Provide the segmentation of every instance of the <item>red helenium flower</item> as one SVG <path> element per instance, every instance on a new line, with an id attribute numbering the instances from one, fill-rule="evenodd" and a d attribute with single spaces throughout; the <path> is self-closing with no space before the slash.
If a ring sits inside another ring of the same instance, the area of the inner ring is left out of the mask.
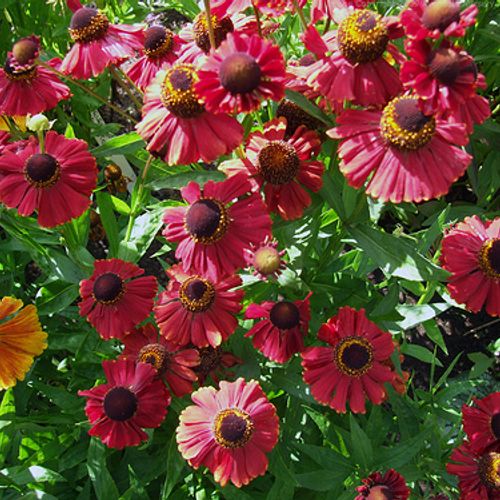
<path id="1" fill-rule="evenodd" d="M 340 23 L 337 34 L 335 47 L 331 55 L 327 55 L 327 44 L 322 48 L 323 56 L 308 68 L 308 76 L 307 83 L 333 102 L 347 100 L 362 106 L 383 105 L 401 92 L 402 87 L 397 69 L 383 56 L 386 51 L 398 62 L 402 61 L 402 56 L 396 46 L 390 43 L 390 39 L 400 37 L 400 32 L 397 26 L 374 12 L 367 10 L 355 10 Z M 312 38 L 319 42 L 319 35 L 311 36 L 317 29 L 311 26 L 306 34 L 305 42 Z M 307 42 L 305 47 L 312 48 Z"/>
<path id="2" fill-rule="evenodd" d="M 155 276 L 143 276 L 144 270 L 134 264 L 118 259 L 111 259 L 107 260 L 96 260 L 94 264 L 94 272 L 90 278 L 80 281 L 80 293 L 82 300 L 79 304 L 80 315 L 86 317 L 103 339 L 116 338 L 122 338 L 137 325 L 148 317 L 153 307 L 153 302 L 158 286 Z"/>
<path id="3" fill-rule="evenodd" d="M 184 43 L 179 36 L 168 29 L 160 25 L 154 25 L 147 28 L 144 33 L 144 46 L 142 50 L 142 56 L 134 62 L 126 67 L 126 72 L 128 76 L 141 90 L 145 90 L 150 84 L 160 70 L 170 67 L 178 58 L 179 54 Z"/>
<path id="4" fill-rule="evenodd" d="M 91 204 L 90 196 L 97 183 L 97 170 L 95 158 L 89 153 L 87 142 L 76 139 L 69 139 L 50 130 L 45 137 L 44 151 L 41 150 L 37 139 L 31 137 L 29 141 L 21 141 L 5 148 L 0 159 L 0 201 L 10 208 L 16 208 L 20 216 L 29 216 L 36 210 L 38 214 L 38 223 L 45 227 L 53 227 L 67 222 L 83 214 Z"/>
<path id="5" fill-rule="evenodd" d="M 207 378 L 210 377 L 214 382 L 218 384 L 221 377 L 226 380 L 234 376 L 234 373 L 225 369 L 230 368 L 238 364 L 242 364 L 245 362 L 240 358 L 228 351 L 224 351 L 221 346 L 214 348 L 209 346 L 203 348 L 197 349 L 200 357 L 200 363 L 194 370 L 198 376 L 198 381 L 200 386 L 204 385 Z"/>
<path id="6" fill-rule="evenodd" d="M 427 38 L 437 39 L 444 35 L 446 37 L 463 37 L 467 27 L 472 26 L 476 21 L 476 17 L 478 10 L 477 6 L 473 4 L 461 11 L 461 5 L 458 1 L 452 0 L 411 0 L 406 9 L 402 12 L 400 16 L 402 24 L 408 37 L 419 40 Z"/>
<path id="7" fill-rule="evenodd" d="M 117 25 L 111 24 L 104 13 L 93 7 L 85 6 L 74 12 L 70 24 L 69 30 L 71 37 L 75 43 L 65 57 L 59 69 L 63 72 L 79 79 L 88 79 L 93 76 L 97 76 L 103 72 L 106 67 L 115 64 L 119 64 L 135 54 L 143 45 L 143 31 L 141 26 Z"/>
<path id="8" fill-rule="evenodd" d="M 241 309 L 241 304 L 244 294 L 243 290 L 232 290 L 242 284 L 241 278 L 235 275 L 216 280 L 190 272 L 183 272 L 181 266 L 177 265 L 170 268 L 167 272 L 170 278 L 167 289 L 161 293 L 154 308 L 155 317 L 161 334 L 166 340 L 180 346 L 184 346 L 190 343 L 197 347 L 218 346 L 234 332 L 238 323 L 235 316 Z"/>
<path id="9" fill-rule="evenodd" d="M 184 270 L 196 272 L 215 280 L 226 275 L 230 275 L 237 269 L 246 266 L 244 253 L 252 244 L 256 245 L 271 235 L 271 220 L 259 193 L 248 194 L 251 190 L 251 185 L 245 174 L 237 174 L 222 182 L 208 181 L 202 189 L 195 182 L 191 182 L 181 190 L 182 197 L 189 203 L 188 207 L 167 208 L 164 217 L 166 227 L 162 234 L 167 240 L 179 243 L 175 255 L 182 263 Z"/>
<path id="10" fill-rule="evenodd" d="M 484 305 L 487 313 L 493 316 L 500 316 L 500 217 L 484 223 L 476 216 L 472 216 L 457 224 L 447 231 L 442 242 L 441 265 L 452 274 L 448 279 L 447 287 L 453 299 L 466 305 L 467 309 L 473 312 L 478 312 Z"/>
<path id="11" fill-rule="evenodd" d="M 314 24 L 319 20 L 324 17 L 331 19 L 335 19 L 336 11 L 350 8 L 363 9 L 373 0 L 312 0 L 311 7 L 311 20 Z"/>
<path id="12" fill-rule="evenodd" d="M 311 203 L 311 197 L 303 186 L 314 192 L 320 191 L 322 185 L 323 163 L 312 158 L 320 151 L 321 141 L 317 133 L 302 126 L 298 128 L 292 136 L 285 140 L 286 126 L 286 119 L 282 118 L 273 120 L 267 123 L 263 131 L 257 131 L 250 135 L 246 148 L 246 157 L 241 160 L 232 160 L 224 163 L 221 167 L 229 176 L 239 172 L 245 172 L 258 186 L 263 188 L 266 203 L 269 210 L 279 214 L 284 220 L 290 220 L 302 217 L 304 208 L 308 207 Z"/>
<path id="13" fill-rule="evenodd" d="M 180 349 L 175 345 L 169 342 L 159 335 L 157 329 L 149 323 L 131 331 L 122 339 L 124 349 L 119 359 L 131 359 L 137 363 L 149 363 L 154 367 L 159 377 L 165 380 L 174 396 L 180 397 L 193 391 L 193 382 L 197 380 L 197 375 L 192 369 L 200 364 L 200 357 L 196 349 Z"/>
<path id="14" fill-rule="evenodd" d="M 246 333 L 244 337 L 252 337 L 253 345 L 266 357 L 278 363 L 285 363 L 296 353 L 304 351 L 304 338 L 307 334 L 310 318 L 310 307 L 309 298 L 313 294 L 309 293 L 304 300 L 272 302 L 268 301 L 261 304 L 250 304 L 245 313 L 245 319 L 263 319 L 258 322 Z"/>
<path id="15" fill-rule="evenodd" d="M 219 391 L 212 387 L 204 387 L 193 393 L 191 397 L 195 404 L 185 409 L 179 417 L 180 422 L 176 432 L 177 441 L 180 453 L 195 469 L 204 464 L 214 475 L 214 479 L 224 487 L 230 480 L 237 488 L 247 484 L 256 477 L 265 474 L 268 464 L 266 453 L 270 452 L 278 441 L 279 421 L 275 408 L 269 401 L 256 380 L 247 382 L 241 378 L 234 382 L 221 381 Z"/>
<path id="16" fill-rule="evenodd" d="M 500 442 L 498 441 L 491 447 L 479 452 L 474 450 L 467 440 L 460 446 L 454 449 L 450 457 L 451 461 L 446 466 L 447 472 L 458 476 L 460 495 L 460 500 L 500 500 Z"/>
<path id="17" fill-rule="evenodd" d="M 22 39 L 15 43 L 11 52 L 7 53 L 7 58 L 4 68 L 0 68 L 0 112 L 10 116 L 32 114 L 37 114 L 54 108 L 61 100 L 68 99 L 71 95 L 70 89 L 50 70 L 38 65 L 36 61 L 39 54 L 39 37 L 31 36 Z M 48 66 L 56 67 L 61 61 L 56 58 L 47 62 Z"/>
<path id="18" fill-rule="evenodd" d="M 79 391 L 79 395 L 88 398 L 85 407 L 85 411 L 92 426 L 88 435 L 99 437 L 103 443 L 112 448 L 121 449 L 128 446 L 136 446 L 149 438 L 142 428 L 155 428 L 160 426 L 166 415 L 170 397 L 162 381 L 156 378 L 156 371 L 151 365 L 144 363 L 135 364 L 132 360 L 121 360 L 117 361 L 105 360 L 102 364 L 108 383 L 99 385 L 89 390 Z"/>
<path id="19" fill-rule="evenodd" d="M 477 450 L 483 450 L 495 442 L 500 440 L 500 392 L 495 392 L 482 399 L 473 398 L 474 406 L 462 405 L 462 411 L 463 427 L 468 437 L 471 447 Z"/>
<path id="20" fill-rule="evenodd" d="M 229 153 L 241 143 L 243 138 L 243 128 L 234 118 L 224 114 L 215 114 L 207 112 L 194 88 L 194 84 L 199 78 L 194 66 L 177 62 L 171 69 L 160 71 L 146 91 L 142 113 L 142 120 L 136 127 L 137 131 L 148 144 L 147 149 L 160 154 L 168 165 L 188 164 L 201 160 L 209 162 Z"/>
<path id="21" fill-rule="evenodd" d="M 227 35 L 226 39 L 215 52 L 211 53 L 199 72 L 199 80 L 196 85 L 197 92 L 204 101 L 207 110 L 213 112 L 249 112 L 258 108 L 261 101 L 266 99 L 281 100 L 284 96 L 285 62 L 282 54 L 278 47 L 256 35 L 247 36 L 234 32 Z"/>
<path id="22" fill-rule="evenodd" d="M 265 281 L 270 277 L 277 278 L 286 267 L 286 263 L 282 257 L 286 254 L 285 250 L 278 250 L 278 242 L 266 236 L 266 239 L 258 245 L 252 245 L 251 248 L 246 250 L 245 255 L 247 265 L 253 268 L 253 274 L 261 279 Z"/>
<path id="23" fill-rule="evenodd" d="M 365 413 L 365 397 L 375 404 L 382 404 L 386 393 L 383 383 L 394 380 L 394 372 L 382 362 L 390 357 L 394 349 L 391 335 L 381 330 L 366 317 L 364 309 L 358 311 L 350 307 L 346 306 L 340 308 L 337 315 L 329 319 L 319 330 L 318 338 L 328 343 L 330 347 L 309 347 L 302 354 L 303 377 L 305 382 L 311 386 L 311 394 L 319 402 L 329 406 L 337 412 L 345 413 L 347 400 L 353 413 Z"/>
<path id="24" fill-rule="evenodd" d="M 457 146 L 467 145 L 468 139 L 464 125 L 448 123 L 437 117 L 425 115 L 420 109 L 418 99 L 411 96 L 402 96 L 391 101 L 382 111 L 346 110 L 337 119 L 337 127 L 326 132 L 330 137 L 341 140 L 338 149 L 338 154 L 341 160 L 339 167 L 351 186 L 360 188 L 372 173 L 365 192 L 371 196 L 395 203 L 408 202 L 418 202 L 438 197 L 447 193 L 452 183 L 462 176 L 471 160 L 471 156 Z"/>
<path id="25" fill-rule="evenodd" d="M 410 491 L 403 476 L 393 469 L 389 469 L 385 474 L 378 472 L 372 473 L 366 478 L 362 480 L 363 486 L 357 487 L 356 489 L 359 494 L 355 498 L 355 500 L 362 500 L 366 499 L 381 500 L 387 499 L 396 500 L 408 500 L 410 493 Z"/>

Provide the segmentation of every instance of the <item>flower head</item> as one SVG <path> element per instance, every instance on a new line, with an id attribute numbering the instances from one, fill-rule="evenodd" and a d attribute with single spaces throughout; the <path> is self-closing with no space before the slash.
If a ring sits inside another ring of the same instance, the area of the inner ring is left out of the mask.
<path id="1" fill-rule="evenodd" d="M 284 88 L 285 66 L 283 56 L 278 47 L 264 40 L 257 35 L 248 36 L 237 33 L 230 33 L 217 51 L 212 53 L 199 72 L 199 80 L 196 85 L 196 90 L 205 103 L 207 110 L 213 112 L 249 112 L 257 108 L 263 99 L 281 100 L 284 95 Z"/>
<path id="2" fill-rule="evenodd" d="M 104 339 L 115 338 L 122 338 L 137 325 L 148 317 L 153 307 L 153 300 L 157 292 L 157 280 L 152 276 L 142 276 L 145 271 L 133 264 L 119 259 L 111 259 L 107 260 L 96 260 L 94 264 L 94 272 L 90 278 L 80 281 L 80 293 L 82 300 L 79 304 L 80 315 L 85 316 L 92 325 Z"/>
<path id="3" fill-rule="evenodd" d="M 452 274 L 448 279 L 448 289 L 451 295 L 457 302 L 465 304 L 470 311 L 478 312 L 484 305 L 487 313 L 493 316 L 500 316 L 500 217 L 491 221 L 483 222 L 476 216 L 472 216 L 457 224 L 447 231 L 442 242 L 441 265 Z"/>
<path id="4" fill-rule="evenodd" d="M 371 474 L 366 478 L 362 480 L 363 486 L 357 487 L 356 489 L 359 494 L 355 498 L 355 500 L 362 500 L 366 499 L 373 500 L 408 500 L 410 493 L 410 491 L 403 476 L 393 469 L 390 469 L 384 474 L 377 472 Z"/>
<path id="5" fill-rule="evenodd" d="M 237 488 L 247 484 L 256 477 L 265 474 L 268 464 L 266 453 L 270 452 L 278 442 L 279 422 L 275 408 L 267 399 L 259 384 L 254 379 L 248 382 L 240 378 L 233 382 L 221 381 L 219 391 L 212 387 L 204 387 L 193 393 L 191 397 L 195 404 L 185 409 L 180 416 L 180 422 L 176 432 L 177 441 L 180 453 L 195 469 L 204 464 L 214 475 L 214 479 L 224 487 L 230 480 Z"/>
<path id="6" fill-rule="evenodd" d="M 394 372 L 383 363 L 390 357 L 394 349 L 391 335 L 381 330 L 367 318 L 364 309 L 358 311 L 346 306 L 340 308 L 337 315 L 329 319 L 319 330 L 318 338 L 328 343 L 329 347 L 309 347 L 302 354 L 303 377 L 305 382 L 311 386 L 311 393 L 316 400 L 331 407 L 338 412 L 345 413 L 347 400 L 353 413 L 365 413 L 365 399 L 368 398 L 373 404 L 382 404 L 386 393 L 383 384 L 394 380 Z"/>
<path id="7" fill-rule="evenodd" d="M 76 139 L 68 139 L 50 130 L 46 135 L 43 152 L 36 138 L 31 137 L 29 141 L 23 141 L 19 148 L 8 147 L 0 158 L 0 200 L 10 208 L 17 208 L 19 215 L 28 216 L 37 210 L 39 225 L 46 227 L 51 227 L 65 223 L 85 212 L 90 204 L 90 196 L 97 183 L 97 171 L 95 158 L 89 153 L 87 142 Z"/>
<path id="8" fill-rule="evenodd" d="M 191 272 L 184 272 L 179 264 L 170 268 L 167 272 L 170 278 L 167 290 L 161 293 L 154 309 L 156 320 L 162 336 L 168 341 L 180 346 L 184 346 L 190 343 L 197 347 L 218 346 L 234 332 L 237 326 L 237 320 L 235 316 L 241 309 L 241 303 L 244 294 L 243 290 L 232 290 L 242 284 L 240 276 L 232 276 L 217 280 Z"/>
<path id="9" fill-rule="evenodd" d="M 162 381 L 157 379 L 157 373 L 151 365 L 146 363 L 135 363 L 131 360 L 120 360 L 116 361 L 106 360 L 102 364 L 106 376 L 107 382 L 88 390 L 78 391 L 79 395 L 88 398 L 86 402 L 85 411 L 92 426 L 88 435 L 99 437 L 108 447 L 121 449 L 128 446 L 136 446 L 149 437 L 142 429 L 159 427 L 166 416 L 167 408 L 170 403 L 170 396 Z"/>
<path id="10" fill-rule="evenodd" d="M 234 376 L 234 373 L 226 370 L 226 368 L 230 368 L 238 364 L 243 364 L 244 361 L 228 351 L 224 351 L 221 346 L 215 348 L 210 346 L 197 349 L 200 357 L 200 362 L 198 366 L 193 369 L 198 376 L 198 381 L 200 386 L 204 385 L 207 378 L 210 377 L 214 382 L 219 383 L 220 378 L 227 379 Z"/>
<path id="11" fill-rule="evenodd" d="M 285 363 L 296 353 L 304 351 L 304 338 L 307 333 L 310 317 L 310 305 L 309 300 L 311 292 L 304 299 L 293 302 L 289 301 L 267 302 L 260 304 L 250 304 L 245 313 L 245 319 L 263 319 L 258 322 L 246 333 L 244 337 L 253 337 L 252 341 L 255 348 L 268 358 L 279 363 Z"/>
<path id="12" fill-rule="evenodd" d="M 18 380 L 22 381 L 33 364 L 34 357 L 40 355 L 47 346 L 47 334 L 43 332 L 38 318 L 36 306 L 28 305 L 23 308 L 23 301 L 10 297 L 3 297 L 0 301 L 0 357 L 2 361 L 0 365 L 0 389 L 4 390 L 15 385 Z"/>
<path id="13" fill-rule="evenodd" d="M 267 237 L 265 240 L 258 245 L 252 245 L 251 248 L 246 250 L 245 256 L 248 266 L 252 267 L 254 275 L 259 277 L 263 280 L 266 280 L 270 277 L 277 278 L 286 267 L 286 263 L 282 257 L 286 254 L 285 250 L 278 250 L 278 242 Z"/>
<path id="14" fill-rule="evenodd" d="M 347 179 L 350 185 L 356 188 L 360 188 L 372 173 L 366 191 L 370 196 L 395 203 L 429 200 L 447 193 L 452 183 L 464 173 L 472 158 L 459 147 L 469 142 L 463 125 L 448 123 L 437 117 L 425 115 L 420 108 L 418 98 L 411 96 L 401 96 L 388 103 L 382 111 L 347 110 L 337 118 L 337 127 L 326 132 L 331 137 L 340 139 L 338 153 L 341 160 L 340 169 Z"/>
<path id="15" fill-rule="evenodd" d="M 251 185 L 245 174 L 237 174 L 222 182 L 208 181 L 202 188 L 193 181 L 181 190 L 182 197 L 189 203 L 188 207 L 167 208 L 164 218 L 166 226 L 163 234 L 167 240 L 179 243 L 176 252 L 176 257 L 181 260 L 184 269 L 199 273 L 208 278 L 215 280 L 226 275 L 230 275 L 237 269 L 245 266 L 245 250 L 259 243 L 271 234 L 271 221 L 264 204 L 258 193 L 247 194 L 251 191 Z"/>
<path id="16" fill-rule="evenodd" d="M 174 396 L 180 397 L 191 392 L 193 388 L 193 382 L 197 380 L 197 376 L 193 369 L 200 364 L 200 358 L 196 349 L 180 349 L 175 345 L 167 341 L 159 335 L 157 329 L 149 322 L 148 324 L 134 329 L 123 338 L 124 349 L 119 359 L 131 359 L 137 363 L 149 363 L 156 369 L 159 378 L 165 380 Z"/>

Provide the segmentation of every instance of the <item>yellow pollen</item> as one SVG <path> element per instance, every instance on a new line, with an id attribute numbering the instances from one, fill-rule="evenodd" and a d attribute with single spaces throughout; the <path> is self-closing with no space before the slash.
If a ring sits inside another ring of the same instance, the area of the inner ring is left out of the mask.
<path id="1" fill-rule="evenodd" d="M 244 446 L 250 439 L 254 430 L 254 425 L 249 415 L 245 412 L 236 408 L 219 411 L 215 419 L 213 431 L 216 442 L 221 446 L 225 448 L 238 448 Z"/>
<path id="2" fill-rule="evenodd" d="M 144 49 L 144 53 L 150 58 L 159 58 L 168 53 L 172 50 L 173 44 L 173 33 L 169 30 L 165 30 L 165 34 L 164 39 L 157 47 Z"/>
<path id="3" fill-rule="evenodd" d="M 207 310 L 212 304 L 215 298 L 215 288 L 209 281 L 199 276 L 192 276 L 183 282 L 179 290 L 179 297 L 184 308 L 191 312 L 202 312 Z"/>
<path id="4" fill-rule="evenodd" d="M 160 344 L 148 344 L 141 348 L 138 354 L 137 359 L 139 362 L 148 363 L 152 365 L 158 372 L 162 371 L 165 367 L 165 363 L 167 356 L 167 352 L 165 347 Z"/>
<path id="5" fill-rule="evenodd" d="M 96 15 L 92 17 L 88 25 L 81 28 L 69 28 L 69 32 L 72 39 L 76 42 L 87 43 L 102 38 L 106 33 L 110 24 L 108 18 L 102 12 L 98 11 Z"/>
<path id="6" fill-rule="evenodd" d="M 479 253 L 479 264 L 483 272 L 489 277 L 493 279 L 500 280 L 500 274 L 499 270 L 495 268 L 492 264 L 493 254 L 496 248 L 497 259 L 498 261 L 498 252 L 500 245 L 500 238 L 493 238 L 488 240 L 483 244 Z"/>
<path id="7" fill-rule="evenodd" d="M 289 183 L 298 174 L 300 167 L 300 161 L 295 148 L 285 141 L 270 141 L 267 145 L 262 148 L 258 154 L 258 164 L 259 172 L 264 178 L 268 182 L 275 185 L 281 185 Z"/>
<path id="8" fill-rule="evenodd" d="M 482 456 L 479 462 L 479 474 L 482 481 L 487 487 L 496 490 L 500 489 L 500 453 L 494 452 L 490 452 Z"/>
<path id="9" fill-rule="evenodd" d="M 375 60 L 382 56 L 387 46 L 389 39 L 387 28 L 380 15 L 374 12 L 367 10 L 357 10 L 341 22 L 338 31 L 338 42 L 340 50 L 344 56 L 351 64 L 362 63 L 367 63 Z"/>
<path id="10" fill-rule="evenodd" d="M 334 361 L 338 369 L 344 374 L 353 377 L 359 377 L 367 373 L 372 366 L 373 362 L 373 349 L 369 341 L 363 337 L 346 337 L 341 340 L 334 350 Z"/>

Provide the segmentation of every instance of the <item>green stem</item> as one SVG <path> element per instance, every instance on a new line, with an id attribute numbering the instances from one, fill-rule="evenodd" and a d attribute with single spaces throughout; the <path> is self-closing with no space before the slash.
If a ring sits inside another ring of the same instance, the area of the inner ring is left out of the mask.
<path id="1" fill-rule="evenodd" d="M 263 37 L 262 27 L 261 23 L 260 14 L 258 9 L 253 1 L 252 0 L 252 5 L 254 12 L 256 20 L 258 32 L 258 34 L 262 39 Z"/>
<path id="2" fill-rule="evenodd" d="M 153 160 L 153 156 L 150 154 L 146 162 L 141 175 L 137 182 L 139 183 L 137 189 L 137 193 L 135 198 L 136 202 L 133 204 L 129 218 L 126 230 L 125 238 L 125 242 L 129 242 L 134 223 L 138 213 L 138 208 L 142 198 L 144 189 L 144 185 L 147 177 L 148 172 Z"/>
<path id="3" fill-rule="evenodd" d="M 298 15 L 304 32 L 307 30 L 308 26 L 305 16 L 302 9 L 299 5 L 297 0 L 292 0 L 292 1 L 294 8 Z"/>
<path id="4" fill-rule="evenodd" d="M 123 80 L 118 72 L 116 67 L 110 65 L 109 69 L 112 76 L 115 80 L 122 88 L 127 94 L 133 102 L 139 111 L 142 109 L 142 103 L 134 94 L 129 87 Z"/>
<path id="5" fill-rule="evenodd" d="M 53 72 L 62 78 L 70 82 L 84 91 L 123 117 L 130 121 L 134 123 L 138 123 L 137 121 L 121 109 L 113 104 L 109 102 L 104 98 L 76 80 L 65 74 L 57 70 L 51 66 L 39 60 L 39 64 L 43 67 Z"/>
<path id="6" fill-rule="evenodd" d="M 43 130 L 39 130 L 41 131 L 37 131 L 37 133 L 39 144 L 40 153 L 42 154 L 45 153 L 45 143 L 44 139 L 45 139 Z"/>
<path id="7" fill-rule="evenodd" d="M 209 35 L 210 44 L 212 49 L 212 50 L 216 50 L 216 46 L 215 35 L 213 26 L 212 22 L 211 13 L 210 0 L 204 0 L 205 11 L 206 19 Z"/>

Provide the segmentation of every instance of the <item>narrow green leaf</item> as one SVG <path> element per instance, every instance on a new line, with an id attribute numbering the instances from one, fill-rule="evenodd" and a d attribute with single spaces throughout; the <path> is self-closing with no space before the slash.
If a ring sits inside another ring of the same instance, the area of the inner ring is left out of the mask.
<path id="1" fill-rule="evenodd" d="M 470 371 L 470 378 L 477 378 L 485 372 L 492 366 L 494 362 L 494 358 L 488 356 L 483 353 L 479 352 L 475 352 L 473 353 L 469 353 L 467 356 L 470 360 L 474 362 L 474 365 Z"/>
<path id="2" fill-rule="evenodd" d="M 134 153 L 136 151 L 145 147 L 145 144 L 142 138 L 135 132 L 131 132 L 110 139 L 92 150 L 91 153 L 98 158 L 107 157 L 120 154 L 122 155 Z"/>
<path id="3" fill-rule="evenodd" d="M 373 448 L 370 439 L 356 421 L 356 419 L 351 412 L 349 415 L 349 422 L 351 430 L 351 446 L 350 453 L 355 462 L 361 466 L 365 472 L 370 470 L 373 463 Z"/>
<path id="4" fill-rule="evenodd" d="M 167 458 L 167 472 L 165 480 L 163 484 L 161 495 L 161 500 L 165 500 L 169 497 L 178 481 L 180 481 L 181 473 L 185 466 L 185 461 L 178 452 L 176 438 L 175 434 L 173 434 L 170 443 Z"/>
<path id="5" fill-rule="evenodd" d="M 111 195 L 100 190 L 99 192 L 95 193 L 101 219 L 109 244 L 109 257 L 117 257 L 119 245 L 120 239 L 119 241 L 118 227 L 114 212 L 113 205 L 111 199 Z"/>
<path id="6" fill-rule="evenodd" d="M 217 170 L 195 170 L 191 171 L 170 175 L 164 175 L 158 178 L 152 180 L 145 185 L 153 190 L 166 189 L 179 189 L 185 186 L 192 181 L 202 185 L 210 180 L 217 181 L 221 181 L 225 179 L 225 175 L 221 172 Z"/>
<path id="7" fill-rule="evenodd" d="M 297 92 L 287 89 L 285 93 L 288 99 L 296 104 L 310 115 L 324 123 L 325 125 L 332 126 L 333 124 L 331 119 L 317 106 L 303 95 Z"/>
<path id="8" fill-rule="evenodd" d="M 115 211 L 121 214 L 126 216 L 130 215 L 131 210 L 128 204 L 124 201 L 112 195 L 110 197 L 112 205 Z"/>
<path id="9" fill-rule="evenodd" d="M 441 303 L 425 304 L 415 305 L 403 304 L 396 306 L 396 309 L 400 315 L 404 318 L 402 321 L 396 322 L 402 330 L 407 330 L 435 317 L 441 313 L 447 310 L 451 307 L 448 303 L 443 302 Z"/>
<path id="10" fill-rule="evenodd" d="M 401 351 L 403 354 L 411 356 L 424 362 L 430 364 L 434 363 L 438 366 L 442 367 L 443 366 L 437 357 L 434 357 L 434 355 L 431 351 L 424 347 L 419 345 L 411 344 L 406 343 L 401 346 Z"/>
<path id="11" fill-rule="evenodd" d="M 106 450 L 105 446 L 98 438 L 92 438 L 88 449 L 87 460 L 87 468 L 89 476 L 93 484 L 96 495 L 99 500 L 119 500 L 119 493 L 116 485 L 111 475 L 108 470 L 105 456 Z"/>

